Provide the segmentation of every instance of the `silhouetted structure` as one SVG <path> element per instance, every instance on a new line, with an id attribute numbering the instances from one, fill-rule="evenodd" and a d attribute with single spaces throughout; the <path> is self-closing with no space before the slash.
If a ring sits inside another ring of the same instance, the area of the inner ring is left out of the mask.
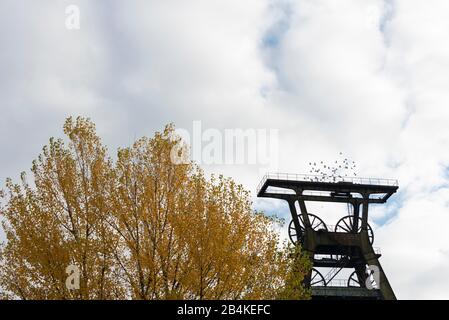
<path id="1" fill-rule="evenodd" d="M 299 242 L 303 247 L 313 258 L 313 269 L 306 282 L 312 287 L 312 299 L 332 298 L 343 299 L 397 299 L 379 262 L 380 252 L 373 248 L 374 234 L 372 229 L 368 222 L 368 208 L 370 203 L 385 203 L 391 195 L 398 190 L 398 180 L 383 179 L 319 176 L 288 174 L 267 174 L 261 182 L 258 188 L 258 197 L 275 198 L 287 201 L 293 218 L 288 227 L 290 240 L 295 244 Z M 306 201 L 347 203 L 349 214 L 341 218 L 331 231 L 319 216 L 307 212 Z M 336 282 L 335 277 L 343 268 L 350 268 L 354 270 L 347 280 Z M 372 270 L 378 267 L 379 283 L 375 281 L 376 275 L 366 271 L 369 265 Z M 318 269 L 326 268 L 330 270 L 324 277 Z"/>

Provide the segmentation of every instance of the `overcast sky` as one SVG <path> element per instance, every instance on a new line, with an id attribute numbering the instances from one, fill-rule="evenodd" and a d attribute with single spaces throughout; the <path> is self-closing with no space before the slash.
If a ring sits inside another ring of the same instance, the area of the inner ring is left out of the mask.
<path id="1" fill-rule="evenodd" d="M 445 0 L 297 0 L 127 1 L 0 0 L 0 179 L 3 185 L 5 177 L 18 178 L 20 171 L 28 169 L 50 136 L 62 137 L 62 124 L 67 116 L 86 115 L 96 122 L 99 133 L 112 152 L 143 135 L 151 136 L 171 121 L 181 128 L 192 130 L 194 121 L 201 121 L 202 129 L 249 129 L 278 130 L 277 171 L 304 173 L 311 161 L 334 161 L 341 153 L 357 162 L 359 175 L 399 179 L 400 189 L 388 205 L 376 207 L 371 213 L 371 223 L 375 228 L 375 245 L 382 248 L 381 262 L 398 298 L 429 299 L 449 298 L 449 209 L 449 1 Z M 204 170 L 231 176 L 251 190 L 255 190 L 265 168 L 259 164 L 203 165 Z M 254 207 L 289 218 L 285 203 L 255 199 Z M 66 29 L 66 6 L 76 4 L 80 10 L 80 30 Z M 339 217 L 323 207 L 330 224 Z"/>

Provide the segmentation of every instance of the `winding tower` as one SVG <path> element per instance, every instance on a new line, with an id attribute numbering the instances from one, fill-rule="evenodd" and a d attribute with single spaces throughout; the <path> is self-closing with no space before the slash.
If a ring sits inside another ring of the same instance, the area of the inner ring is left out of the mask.
<path id="1" fill-rule="evenodd" d="M 301 244 L 304 251 L 309 253 L 313 263 L 312 273 L 306 278 L 306 284 L 312 288 L 312 299 L 375 299 L 396 300 L 395 295 L 379 261 L 381 255 L 379 249 L 373 247 L 374 233 L 368 222 L 368 212 L 369 204 L 383 204 L 398 190 L 398 180 L 367 178 L 353 178 L 274 173 L 266 175 L 259 185 L 257 192 L 258 197 L 281 199 L 287 201 L 291 213 L 292 219 L 288 227 L 289 238 L 295 244 Z M 346 203 L 348 208 L 348 215 L 341 217 L 335 227 L 327 226 L 320 216 L 307 212 L 306 201 Z M 347 279 L 337 281 L 336 276 L 342 273 L 351 273 Z M 340 272 L 345 269 L 350 271 Z"/>

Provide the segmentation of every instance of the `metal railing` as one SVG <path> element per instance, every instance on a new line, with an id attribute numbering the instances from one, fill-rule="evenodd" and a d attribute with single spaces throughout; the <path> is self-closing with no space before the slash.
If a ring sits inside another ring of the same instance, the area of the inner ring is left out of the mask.
<path id="1" fill-rule="evenodd" d="M 326 286 L 333 287 L 347 287 L 348 281 L 347 279 L 333 279 L 327 282 L 326 281 Z"/>
<path id="2" fill-rule="evenodd" d="M 267 173 L 262 179 L 257 188 L 257 194 L 268 179 L 285 180 L 291 181 L 314 182 L 328 182 L 333 183 L 344 182 L 356 184 L 378 185 L 387 186 L 398 186 L 398 180 L 394 179 L 376 178 L 351 177 L 335 176 L 315 175 L 301 174 L 279 173 Z"/>
<path id="3" fill-rule="evenodd" d="M 294 190 L 290 189 L 276 189 L 268 188 L 266 191 L 266 193 L 277 194 L 292 194 L 292 195 L 296 194 Z"/>
<path id="4" fill-rule="evenodd" d="M 348 283 L 348 279 L 333 279 L 327 282 L 320 282 L 312 286 L 313 288 L 320 287 L 347 287 Z"/>

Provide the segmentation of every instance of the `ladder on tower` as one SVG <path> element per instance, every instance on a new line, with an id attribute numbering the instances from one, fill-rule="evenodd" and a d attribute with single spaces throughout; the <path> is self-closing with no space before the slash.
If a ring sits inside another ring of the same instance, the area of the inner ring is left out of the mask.
<path id="1" fill-rule="evenodd" d="M 328 284 L 337 276 L 340 272 L 349 262 L 350 261 L 348 257 L 347 259 L 347 256 L 340 255 L 338 260 L 338 256 L 336 256 L 337 258 L 336 260 L 338 261 L 337 265 L 330 270 L 325 276 L 325 283 Z"/>
<path id="2" fill-rule="evenodd" d="M 338 255 L 337 254 L 336 259 L 339 263 L 329 271 L 324 278 L 325 278 L 325 283 L 328 284 L 336 277 L 345 266 L 349 263 L 349 258 L 346 256 L 342 255 Z M 347 205 L 348 215 L 353 215 L 353 211 L 351 206 L 349 202 Z"/>

